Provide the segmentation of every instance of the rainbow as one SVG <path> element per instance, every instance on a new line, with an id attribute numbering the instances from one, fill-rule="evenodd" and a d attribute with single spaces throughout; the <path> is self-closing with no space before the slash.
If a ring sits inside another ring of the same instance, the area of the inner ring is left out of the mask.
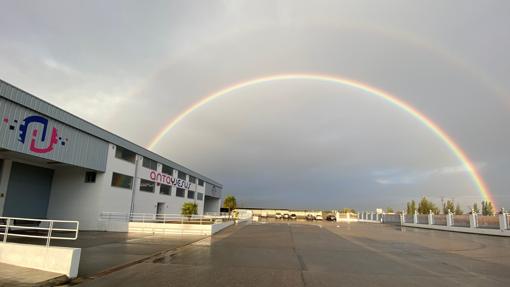
<path id="1" fill-rule="evenodd" d="M 495 202 L 486 184 L 473 163 L 466 154 L 454 140 L 441 128 L 429 118 L 414 107 L 402 100 L 379 89 L 370 86 L 364 83 L 341 77 L 316 74 L 280 74 L 270 76 L 262 77 L 241 82 L 230 86 L 211 94 L 192 105 L 169 122 L 160 130 L 147 147 L 148 149 L 152 150 L 166 134 L 186 117 L 199 108 L 218 98 L 237 90 L 256 85 L 269 82 L 291 80 L 310 80 L 334 83 L 354 88 L 380 98 L 406 112 L 412 116 L 434 133 L 437 137 L 443 141 L 464 166 L 468 172 L 473 182 L 479 191 L 483 199 L 492 202 L 495 206 Z"/>

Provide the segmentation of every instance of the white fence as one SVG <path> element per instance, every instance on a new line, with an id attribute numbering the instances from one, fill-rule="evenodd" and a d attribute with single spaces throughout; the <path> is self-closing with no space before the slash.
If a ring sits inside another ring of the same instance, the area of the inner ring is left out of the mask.
<path id="1" fill-rule="evenodd" d="M 215 224 L 213 223 L 218 222 L 229 221 L 234 219 L 226 215 L 196 215 L 186 216 L 179 214 L 162 214 L 140 213 L 131 213 L 109 212 L 101 212 L 101 220 L 116 221 L 131 222 L 154 223 L 169 223 L 176 224 L 174 223 L 187 224 Z"/>
<path id="2" fill-rule="evenodd" d="M 3 237 L 2 243 L 8 242 L 8 237 L 44 239 L 48 248 L 51 244 L 51 240 L 76 240 L 78 237 L 79 221 L 57 220 L 38 219 L 28 218 L 6 217 L 0 217 L 0 233 Z"/>

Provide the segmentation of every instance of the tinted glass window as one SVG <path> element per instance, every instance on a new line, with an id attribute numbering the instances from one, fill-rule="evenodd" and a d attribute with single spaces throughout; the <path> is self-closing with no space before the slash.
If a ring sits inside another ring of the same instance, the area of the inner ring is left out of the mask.
<path id="1" fill-rule="evenodd" d="M 204 181 L 201 179 L 198 180 L 198 185 L 200 186 L 204 186 Z"/>
<path id="2" fill-rule="evenodd" d="M 163 184 L 161 184 L 160 189 L 160 194 L 169 195 L 171 195 L 171 186 Z"/>
<path id="3" fill-rule="evenodd" d="M 132 187 L 133 177 L 117 173 L 114 172 L 112 176 L 112 179 L 111 186 L 119 187 L 129 189 L 133 188 Z"/>
<path id="4" fill-rule="evenodd" d="M 157 162 L 151 159 L 144 157 L 143 160 L 143 164 L 142 162 L 143 167 L 145 167 L 153 170 L 157 170 Z"/>
<path id="5" fill-rule="evenodd" d="M 185 190 L 181 188 L 177 188 L 176 192 L 176 196 L 179 197 L 184 197 L 185 195 Z"/>
<path id="6" fill-rule="evenodd" d="M 136 154 L 133 152 L 120 146 L 116 146 L 115 157 L 120 159 L 128 161 L 134 163 L 136 158 Z"/>
<path id="7" fill-rule="evenodd" d="M 187 198 L 192 199 L 196 198 L 195 197 L 195 192 L 190 190 L 188 190 L 188 193 Z"/>
<path id="8" fill-rule="evenodd" d="M 162 169 L 162 173 L 172 176 L 173 176 L 173 168 L 170 167 L 166 165 L 163 165 Z"/>
<path id="9" fill-rule="evenodd" d="M 181 179 L 186 180 L 186 174 L 184 172 L 178 171 L 178 178 Z"/>
<path id="10" fill-rule="evenodd" d="M 90 171 L 85 173 L 85 183 L 94 183 L 96 180 L 96 172 L 95 172 Z"/>
<path id="11" fill-rule="evenodd" d="M 197 195 L 197 200 L 201 200 L 199 201 L 203 200 L 203 193 L 198 192 Z"/>
<path id="12" fill-rule="evenodd" d="M 149 192 L 154 192 L 155 190 L 155 182 L 143 179 L 141 179 L 140 186 L 140 191 Z"/>

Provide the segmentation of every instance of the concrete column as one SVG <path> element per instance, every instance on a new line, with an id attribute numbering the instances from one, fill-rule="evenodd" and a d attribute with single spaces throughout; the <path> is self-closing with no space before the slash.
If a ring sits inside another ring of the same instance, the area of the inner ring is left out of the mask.
<path id="1" fill-rule="evenodd" d="M 347 222 L 350 222 L 350 211 L 349 213 L 348 211 L 347 215 L 346 219 L 347 217 Z M 337 222 L 339 220 L 337 216 Z"/>
<path id="2" fill-rule="evenodd" d="M 508 224 L 507 217 L 507 212 L 506 214 L 504 208 L 501 208 L 501 210 L 499 214 L 499 222 L 500 230 L 507 230 L 509 226 Z"/>
<path id="3" fill-rule="evenodd" d="M 432 225 L 434 224 L 434 220 L 433 215 L 434 215 L 432 211 L 433 210 L 429 210 L 428 219 L 428 225 Z"/>
<path id="4" fill-rule="evenodd" d="M 478 227 L 477 214 L 474 210 L 472 210 L 469 216 L 470 229 L 471 228 L 476 228 Z"/>
<path id="5" fill-rule="evenodd" d="M 375 221 L 376 214 L 372 212 L 371 213 L 371 220 L 374 221 Z"/>
<path id="6" fill-rule="evenodd" d="M 446 215 L 446 226 L 449 227 L 453 226 L 453 215 L 449 209 L 448 212 Z"/>
<path id="7" fill-rule="evenodd" d="M 406 215 L 403 211 L 400 215 L 400 221 L 401 225 L 404 225 L 405 223 L 405 217 Z"/>
<path id="8" fill-rule="evenodd" d="M 418 217 L 417 210 L 415 210 L 414 213 L 413 218 L 413 222 L 414 224 L 418 224 Z"/>

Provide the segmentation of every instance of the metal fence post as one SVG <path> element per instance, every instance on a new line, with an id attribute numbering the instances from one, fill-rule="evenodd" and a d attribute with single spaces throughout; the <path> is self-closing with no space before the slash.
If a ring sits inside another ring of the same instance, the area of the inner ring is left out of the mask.
<path id="1" fill-rule="evenodd" d="M 10 227 L 10 218 L 7 218 L 6 221 L 6 226 L 4 232 L 3 244 L 4 243 L 8 242 L 7 241 L 8 232 Z"/>
<path id="2" fill-rule="evenodd" d="M 49 224 L 48 234 L 46 243 L 46 247 L 49 247 L 50 245 L 50 243 L 52 235 L 53 225 L 53 221 L 50 221 Z"/>

